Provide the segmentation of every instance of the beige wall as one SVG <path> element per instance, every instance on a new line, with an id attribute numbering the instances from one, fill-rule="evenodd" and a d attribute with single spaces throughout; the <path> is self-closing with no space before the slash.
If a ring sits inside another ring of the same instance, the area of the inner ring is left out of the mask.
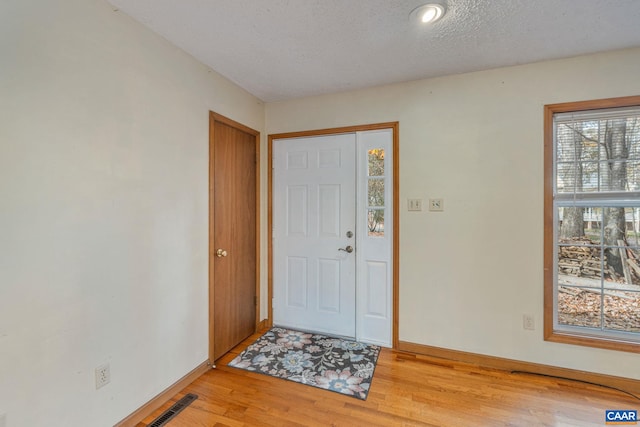
<path id="1" fill-rule="evenodd" d="M 267 134 L 381 122 L 400 121 L 400 339 L 416 343 L 564 367 L 640 379 L 640 355 L 544 342 L 542 338 L 543 286 L 543 104 L 640 94 L 640 50 L 635 49 L 569 59 L 419 81 L 345 93 L 266 104 Z M 406 198 L 443 198 L 445 209 L 443 213 L 407 212 Z M 535 315 L 536 331 L 526 331 L 521 327 L 524 313 Z"/>
<path id="2" fill-rule="evenodd" d="M 112 426 L 208 358 L 208 110 L 215 111 L 262 132 L 264 125 L 264 104 L 101 0 L 4 0 L 0 7 L 0 414 L 7 414 L 7 427 L 64 426 Z M 106 363 L 111 365 L 111 384 L 95 391 L 94 368 Z"/>
<path id="3" fill-rule="evenodd" d="M 407 341 L 640 379 L 638 355 L 542 342 L 542 104 L 640 93 L 640 49 L 422 81 L 266 105 L 261 102 L 100 0 L 5 0 L 0 5 L 0 367 L 0 415 L 7 413 L 7 426 L 112 426 L 207 358 L 207 250 L 208 110 L 213 110 L 264 133 L 271 133 L 400 120 L 401 288 L 400 338 Z M 444 213 L 408 213 L 404 207 L 407 198 L 444 197 Z M 112 383 L 96 392 L 94 385 L 94 367 L 109 362 Z M 263 168 L 263 262 L 266 267 L 266 168 Z M 522 331 L 522 313 L 536 315 L 537 331 Z M 263 267 L 262 295 L 266 297 L 266 271 Z"/>

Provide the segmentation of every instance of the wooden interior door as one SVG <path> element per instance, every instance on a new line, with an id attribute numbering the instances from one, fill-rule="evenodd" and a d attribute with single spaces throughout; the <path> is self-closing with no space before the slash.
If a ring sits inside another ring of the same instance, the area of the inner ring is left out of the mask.
<path id="1" fill-rule="evenodd" d="M 211 217 L 210 254 L 210 302 L 211 320 L 210 331 L 212 331 L 210 355 L 214 361 L 219 358 L 256 331 L 258 255 L 258 184 L 257 163 L 259 147 L 259 133 L 222 116 L 212 113 L 210 133 L 210 213 Z"/>

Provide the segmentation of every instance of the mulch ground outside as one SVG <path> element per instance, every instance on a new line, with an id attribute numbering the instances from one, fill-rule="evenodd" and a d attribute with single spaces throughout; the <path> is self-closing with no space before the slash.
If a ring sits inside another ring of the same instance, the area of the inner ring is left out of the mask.
<path id="1" fill-rule="evenodd" d="M 601 327 L 601 312 L 602 296 L 596 293 L 590 292 L 576 288 L 566 288 L 561 286 L 558 295 L 558 320 L 560 324 L 576 326 Z M 604 295 L 604 328 L 629 332 L 640 332 L 640 294 L 636 292 L 618 292 L 614 295 Z"/>

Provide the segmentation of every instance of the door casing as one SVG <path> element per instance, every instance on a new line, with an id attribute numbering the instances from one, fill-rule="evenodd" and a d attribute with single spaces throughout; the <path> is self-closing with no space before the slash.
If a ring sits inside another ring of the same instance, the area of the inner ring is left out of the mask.
<path id="1" fill-rule="evenodd" d="M 268 136 L 268 261 L 268 325 L 273 325 L 273 247 L 272 243 L 273 239 L 273 145 L 275 140 L 282 139 L 307 137 L 385 129 L 391 129 L 393 134 L 393 209 L 393 235 L 392 262 L 393 266 L 392 279 L 392 302 L 393 310 L 392 333 L 392 342 L 393 348 L 397 348 L 399 343 L 398 335 L 399 303 L 399 122 L 380 123 L 314 130 L 288 133 L 272 134 Z"/>
<path id="2" fill-rule="evenodd" d="M 215 139 L 214 124 L 218 122 L 254 136 L 256 157 L 255 166 L 256 170 L 255 203 L 256 214 L 255 259 L 256 264 L 255 269 L 256 273 L 255 282 L 256 286 L 255 315 L 255 324 L 254 329 L 257 330 L 259 324 L 260 314 L 260 198 L 260 133 L 235 121 L 214 112 L 210 112 L 209 129 L 209 252 L 209 260 L 208 264 L 209 268 L 209 363 L 214 364 L 214 331 L 215 319 L 214 262 L 216 255 L 215 253 L 216 249 L 214 239 L 214 178 L 215 174 L 214 163 L 214 151 L 213 146 Z"/>

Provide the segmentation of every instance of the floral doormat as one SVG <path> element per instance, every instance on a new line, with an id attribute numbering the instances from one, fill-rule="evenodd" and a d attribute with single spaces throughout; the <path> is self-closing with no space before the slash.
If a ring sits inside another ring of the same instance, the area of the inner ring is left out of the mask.
<path id="1" fill-rule="evenodd" d="M 229 363 L 229 366 L 289 380 L 336 392 L 366 400 L 375 369 L 380 347 L 318 334 L 301 332 L 282 328 L 274 327 L 266 333 Z"/>

